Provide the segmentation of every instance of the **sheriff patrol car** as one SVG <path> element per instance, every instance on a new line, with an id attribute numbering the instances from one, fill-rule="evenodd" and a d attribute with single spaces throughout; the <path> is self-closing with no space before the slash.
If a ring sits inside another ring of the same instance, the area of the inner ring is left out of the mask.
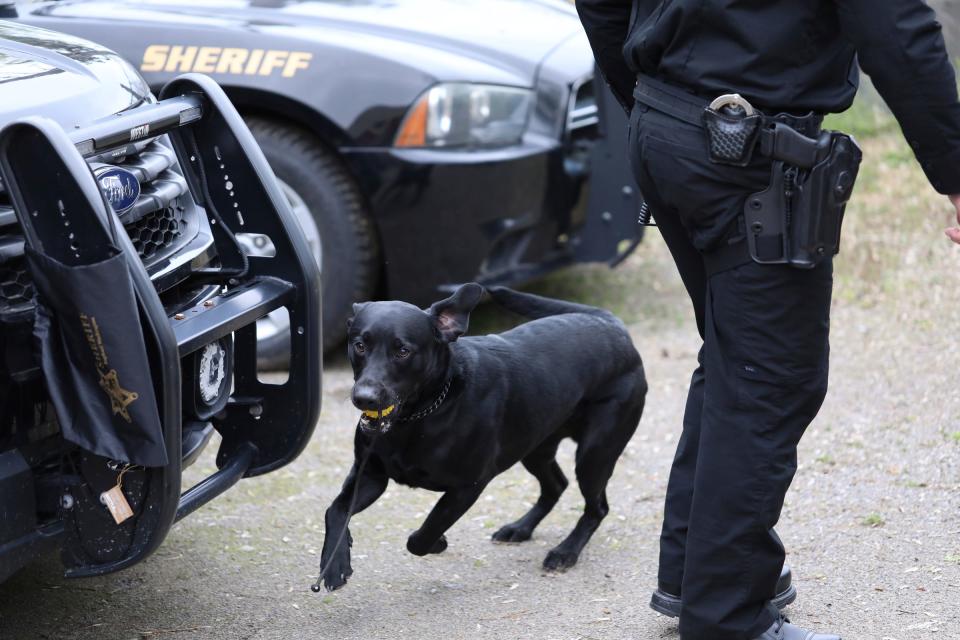
<path id="1" fill-rule="evenodd" d="M 388 2 L 297 0 L 64 0 L 18 4 L 15 19 L 100 41 L 124 55 L 155 88 L 183 71 L 209 74 L 221 84 L 249 124 L 277 175 L 321 264 L 324 289 L 324 337 L 328 347 L 341 341 L 352 301 L 377 297 L 424 303 L 458 283 L 517 284 L 576 261 L 620 261 L 639 241 L 639 198 L 626 164 L 625 117 L 594 79 L 593 57 L 572 5 L 564 0 L 399 0 Z M 286 338 L 284 318 L 261 327 L 264 354 L 282 357 Z"/>

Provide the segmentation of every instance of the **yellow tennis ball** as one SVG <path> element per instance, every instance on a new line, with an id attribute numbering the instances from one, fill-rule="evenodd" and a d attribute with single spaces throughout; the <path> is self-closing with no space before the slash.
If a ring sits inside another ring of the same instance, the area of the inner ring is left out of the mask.
<path id="1" fill-rule="evenodd" d="M 379 411 L 364 410 L 362 413 L 367 417 L 372 419 L 376 419 L 381 417 L 385 417 L 392 413 L 396 405 L 391 405 Z"/>

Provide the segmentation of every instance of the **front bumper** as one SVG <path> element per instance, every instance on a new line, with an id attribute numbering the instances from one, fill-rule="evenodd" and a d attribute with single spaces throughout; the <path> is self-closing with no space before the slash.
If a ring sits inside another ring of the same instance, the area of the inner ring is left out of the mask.
<path id="1" fill-rule="evenodd" d="M 521 145 L 501 149 L 469 151 L 351 147 L 339 151 L 365 194 L 379 235 L 388 297 L 424 303 L 458 284 L 471 281 L 487 284 L 517 284 L 574 262 L 606 262 L 613 265 L 624 259 L 641 239 L 642 227 L 636 225 L 641 202 L 627 162 L 627 121 L 601 82 L 588 75 L 565 87 L 565 107 L 548 110 L 563 121 L 555 127 L 532 127 Z M 549 97 L 559 92 L 542 92 Z"/>
<path id="2" fill-rule="evenodd" d="M 487 284 L 510 283 L 536 276 L 548 265 L 555 267 L 571 261 L 573 255 L 565 241 L 586 217 L 583 180 L 571 178 L 565 167 L 566 154 L 560 142 L 542 139 L 507 149 L 467 152 L 401 149 L 343 149 L 343 157 L 368 196 L 370 208 L 380 237 L 390 297 L 426 303 L 439 288 L 472 280 Z"/>

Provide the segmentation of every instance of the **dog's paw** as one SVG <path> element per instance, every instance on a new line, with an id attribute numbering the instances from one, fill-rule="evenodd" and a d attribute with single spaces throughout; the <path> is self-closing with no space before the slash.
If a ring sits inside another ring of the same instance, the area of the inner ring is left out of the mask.
<path id="1" fill-rule="evenodd" d="M 577 563 L 579 554 L 577 553 L 556 548 L 548 553 L 543 563 L 543 568 L 548 571 L 564 571 L 572 567 Z"/>
<path id="2" fill-rule="evenodd" d="M 448 543 L 445 535 L 441 535 L 439 539 L 434 543 L 429 552 L 431 554 L 439 554 L 444 552 L 448 548 Z"/>
<path id="3" fill-rule="evenodd" d="M 324 587 L 329 591 L 333 591 L 344 586 L 349 578 L 353 573 L 350 561 L 349 554 L 340 553 L 332 559 L 328 565 L 324 564 Z"/>
<path id="4" fill-rule="evenodd" d="M 512 543 L 518 543 L 530 540 L 533 532 L 528 528 L 517 526 L 515 523 L 506 525 L 502 527 L 492 535 L 493 542 Z"/>
<path id="5" fill-rule="evenodd" d="M 408 537 L 407 548 L 410 553 L 419 556 L 424 556 L 430 554 L 439 554 L 446 550 L 448 545 L 445 535 L 442 535 L 431 544 L 427 543 L 418 532 L 415 532 Z"/>

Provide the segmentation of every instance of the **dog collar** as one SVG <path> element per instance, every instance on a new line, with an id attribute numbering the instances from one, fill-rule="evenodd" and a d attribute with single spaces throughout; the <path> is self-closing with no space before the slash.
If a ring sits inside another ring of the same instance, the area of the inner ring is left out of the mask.
<path id="1" fill-rule="evenodd" d="M 402 422 L 408 422 L 421 419 L 436 411 L 443 403 L 449 391 L 452 381 L 452 377 L 449 377 L 445 383 L 439 395 L 433 403 L 429 406 L 409 416 L 401 418 L 397 421 Z"/>

